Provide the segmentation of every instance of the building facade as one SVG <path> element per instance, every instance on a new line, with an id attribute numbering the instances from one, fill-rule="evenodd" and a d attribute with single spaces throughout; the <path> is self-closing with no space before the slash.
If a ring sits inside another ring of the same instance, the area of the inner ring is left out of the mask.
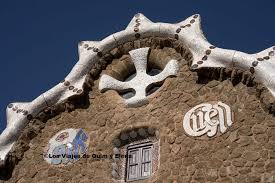
<path id="1" fill-rule="evenodd" d="M 1 153 L 3 158 L 0 176 L 0 182 L 82 182 L 166 182 L 176 183 L 184 182 L 275 182 L 275 121 L 274 82 L 271 71 L 275 62 L 274 47 L 254 55 L 247 54 L 236 51 L 217 48 L 206 41 L 201 32 L 199 15 L 195 15 L 178 24 L 153 23 L 141 14 L 137 14 L 124 32 L 114 34 L 115 46 L 106 40 L 99 43 L 82 41 L 79 45 L 80 59 L 86 60 L 71 72 L 74 77 L 68 77 L 58 85 L 64 89 L 55 89 L 43 95 L 47 106 L 33 104 L 29 106 L 11 104 L 7 108 L 17 114 L 28 112 L 24 117 L 28 122 L 17 128 L 15 135 L 11 137 L 2 137 L 2 147 L 7 147 L 14 138 L 12 146 L 5 154 L 3 149 Z M 34 107 L 40 109 L 31 113 Z M 13 134 L 10 129 L 9 134 Z"/>

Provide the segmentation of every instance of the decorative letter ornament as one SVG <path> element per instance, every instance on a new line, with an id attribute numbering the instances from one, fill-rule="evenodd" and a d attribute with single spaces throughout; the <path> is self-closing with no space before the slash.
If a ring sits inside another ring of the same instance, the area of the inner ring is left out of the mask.
<path id="1" fill-rule="evenodd" d="M 212 137 L 217 134 L 219 128 L 220 134 L 224 133 L 227 129 L 229 127 L 232 125 L 232 114 L 231 110 L 229 106 L 221 102 L 211 102 L 209 103 L 204 103 L 196 106 L 189 110 L 184 117 L 183 123 L 183 127 L 185 131 L 188 135 L 198 137 L 207 134 L 208 137 Z"/>
<path id="2" fill-rule="evenodd" d="M 106 75 L 103 75 L 100 80 L 99 85 L 99 90 L 104 91 L 112 89 L 113 90 L 123 91 L 124 90 L 134 89 L 135 91 L 135 96 L 125 100 L 126 105 L 130 107 L 135 107 L 140 106 L 147 103 L 148 101 L 146 95 L 146 88 L 151 85 L 151 84 L 160 82 L 164 80 L 169 76 L 174 75 L 176 75 L 178 70 L 178 64 L 176 60 L 170 60 L 162 72 L 154 76 L 151 76 L 146 73 L 147 67 L 147 57 L 149 49 L 150 48 L 142 48 L 134 50 L 133 50 L 129 52 L 130 55 L 136 69 L 136 76 L 132 79 L 129 81 L 122 82 L 115 79 L 110 76 Z"/>

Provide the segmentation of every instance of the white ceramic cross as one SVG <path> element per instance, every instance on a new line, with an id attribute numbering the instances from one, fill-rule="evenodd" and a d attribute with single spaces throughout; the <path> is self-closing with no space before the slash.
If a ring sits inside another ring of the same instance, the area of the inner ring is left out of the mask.
<path id="1" fill-rule="evenodd" d="M 102 75 L 99 82 L 99 90 L 101 91 L 112 90 L 123 91 L 131 89 L 135 90 L 135 96 L 125 100 L 126 106 L 131 107 L 137 107 L 148 103 L 146 95 L 146 88 L 155 83 L 160 82 L 164 80 L 169 76 L 176 75 L 179 67 L 177 60 L 170 60 L 162 72 L 154 76 L 151 76 L 146 73 L 147 67 L 147 57 L 149 48 L 142 48 L 134 50 L 129 52 L 130 55 L 136 69 L 136 76 L 132 79 L 128 81 L 123 82 L 119 81 L 108 75 Z"/>

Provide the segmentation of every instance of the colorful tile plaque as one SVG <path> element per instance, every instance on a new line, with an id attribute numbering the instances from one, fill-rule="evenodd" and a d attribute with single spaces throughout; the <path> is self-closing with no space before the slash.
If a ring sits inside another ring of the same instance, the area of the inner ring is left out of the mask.
<path id="1" fill-rule="evenodd" d="M 66 129 L 59 132 L 54 136 L 51 138 L 45 149 L 44 154 L 44 159 L 49 163 L 55 165 L 66 165 L 70 163 L 73 163 L 81 158 L 86 156 L 88 145 L 88 137 L 86 133 L 85 133 L 83 129 L 75 129 L 69 128 L 71 129 Z"/>

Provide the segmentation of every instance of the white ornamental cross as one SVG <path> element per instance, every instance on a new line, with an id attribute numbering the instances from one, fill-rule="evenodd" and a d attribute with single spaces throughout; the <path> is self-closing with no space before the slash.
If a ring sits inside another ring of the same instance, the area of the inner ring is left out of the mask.
<path id="1" fill-rule="evenodd" d="M 150 48 L 141 48 L 130 51 L 129 53 L 136 69 L 136 76 L 132 79 L 128 81 L 123 82 L 116 79 L 108 75 L 102 75 L 99 82 L 99 90 L 103 92 L 103 91 L 110 90 L 124 91 L 131 90 L 135 90 L 135 95 L 129 99 L 125 99 L 126 106 L 131 107 L 137 107 L 148 103 L 148 100 L 146 96 L 146 88 L 150 86 L 154 83 L 160 82 L 166 79 L 167 77 L 176 75 L 178 71 L 179 66 L 177 61 L 172 59 L 168 63 L 165 67 L 163 71 L 157 75 L 151 76 L 146 73 L 147 67 L 147 60 L 148 52 Z"/>

